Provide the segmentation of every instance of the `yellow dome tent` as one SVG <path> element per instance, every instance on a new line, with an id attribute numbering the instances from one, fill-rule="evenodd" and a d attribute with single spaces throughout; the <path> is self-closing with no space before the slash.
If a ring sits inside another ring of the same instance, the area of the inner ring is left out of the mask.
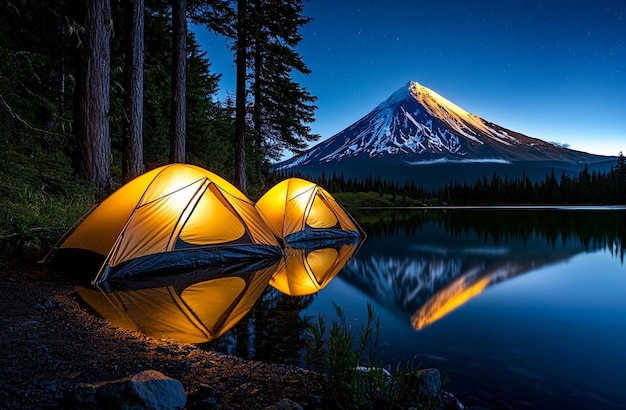
<path id="1" fill-rule="evenodd" d="M 305 241 L 346 238 L 360 238 L 366 236 L 356 222 L 326 190 L 312 182 L 297 178 L 290 178 L 278 183 L 264 194 L 257 202 L 255 206 L 274 234 L 289 244 Z"/>
<path id="2" fill-rule="evenodd" d="M 79 249 L 92 251 L 105 257 L 104 262 L 94 282 L 98 283 L 113 278 L 126 278 L 148 272 L 169 271 L 250 258 L 271 257 L 282 257 L 282 251 L 277 241 L 259 215 L 252 202 L 239 190 L 221 177 L 199 167 L 186 164 L 170 164 L 152 170 L 131 181 L 112 194 L 82 220 L 62 243 L 59 249 Z"/>

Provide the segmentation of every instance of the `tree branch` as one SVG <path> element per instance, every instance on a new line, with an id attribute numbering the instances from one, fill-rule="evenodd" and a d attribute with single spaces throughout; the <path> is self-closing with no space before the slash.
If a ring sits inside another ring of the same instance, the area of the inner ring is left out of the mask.
<path id="1" fill-rule="evenodd" d="M 31 124 L 27 121 L 20 117 L 11 107 L 5 99 L 1 93 L 0 96 L 0 100 L 7 110 L 12 118 L 20 122 L 26 128 L 33 131 L 42 133 L 46 135 L 57 136 L 61 137 L 65 134 L 55 132 L 48 130 L 36 127 Z"/>

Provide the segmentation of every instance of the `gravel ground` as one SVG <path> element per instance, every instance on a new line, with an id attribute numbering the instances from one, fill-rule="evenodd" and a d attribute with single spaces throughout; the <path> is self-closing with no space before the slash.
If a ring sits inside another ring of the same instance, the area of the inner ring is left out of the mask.
<path id="1" fill-rule="evenodd" d="M 183 383 L 188 399 L 187 408 L 244 409 L 256 409 L 274 405 L 283 398 L 292 399 L 307 408 L 321 395 L 323 382 L 320 375 L 294 367 L 253 362 L 200 349 L 194 346 L 166 339 L 155 339 L 139 333 L 114 327 L 84 306 L 73 289 L 73 280 L 51 266 L 4 256 L 0 263 L 0 372 L 0 408 L 16 409 L 64 408 L 63 399 L 66 392 L 82 383 L 95 383 L 120 379 L 148 369 L 156 370 Z"/>

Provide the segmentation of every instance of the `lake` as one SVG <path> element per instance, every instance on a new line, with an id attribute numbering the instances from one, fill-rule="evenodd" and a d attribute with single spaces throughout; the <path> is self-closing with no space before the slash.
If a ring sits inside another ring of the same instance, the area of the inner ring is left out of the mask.
<path id="1" fill-rule="evenodd" d="M 446 381 L 444 387 L 468 406 L 525 409 L 626 409 L 626 266 L 626 208 L 525 208 L 478 209 L 399 209 L 355 210 L 351 212 L 368 235 L 366 240 L 357 246 L 323 249 L 310 253 L 293 249 L 286 268 L 265 267 L 215 280 L 207 280 L 197 285 L 152 287 L 144 297 L 132 289 L 117 297 L 118 311 L 128 310 L 128 304 L 170 306 L 157 298 L 160 293 L 180 306 L 180 300 L 186 301 L 184 315 L 164 308 L 177 324 L 194 319 L 185 331 L 208 348 L 253 359 L 302 365 L 302 340 L 308 326 L 322 316 L 328 324 L 337 319 L 335 305 L 341 306 L 348 323 L 358 330 L 367 318 L 367 306 L 371 303 L 381 323 L 377 362 L 388 368 L 409 362 L 422 368 L 437 367 Z M 162 336 L 165 319 L 142 326 L 127 318 L 119 318 L 144 330 L 157 329 Z M 223 300 L 224 308 L 208 307 L 208 299 Z M 168 326 L 168 337 L 184 339 Z M 202 322 L 203 334 L 198 334 L 198 321 Z M 315 276 L 316 269 L 325 274 Z"/>
<path id="2" fill-rule="evenodd" d="M 465 404 L 497 408 L 502 401 L 516 408 L 593 409 L 625 408 L 626 404 L 626 269 L 624 265 L 626 214 L 625 210 L 537 209 L 393 210 L 361 211 L 355 215 L 369 236 L 358 253 L 306 310 L 310 314 L 321 312 L 330 318 L 334 312 L 333 303 L 343 306 L 346 316 L 356 324 L 365 320 L 367 301 L 373 303 L 382 325 L 379 359 L 388 365 L 416 358 L 422 367 L 436 367 L 449 378 L 445 387 L 460 397 Z"/>

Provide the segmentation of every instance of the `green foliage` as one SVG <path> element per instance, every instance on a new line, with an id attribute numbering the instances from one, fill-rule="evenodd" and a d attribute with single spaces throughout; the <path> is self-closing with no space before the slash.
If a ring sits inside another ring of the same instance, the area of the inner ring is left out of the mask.
<path id="1" fill-rule="evenodd" d="M 67 8 L 77 9 L 81 7 L 68 7 L 69 1 L 57 1 L 54 9 L 45 2 L 4 2 L 0 10 L 0 137 L 7 138 L 12 144 L 30 147 L 34 146 L 49 149 L 70 151 L 72 123 L 72 112 L 71 95 L 74 84 L 73 77 L 67 70 L 74 66 L 77 56 L 75 40 L 68 35 L 69 27 L 73 22 L 73 15 Z"/>
<path id="2" fill-rule="evenodd" d="M 71 167 L 68 161 L 37 152 L 27 156 L 14 151 L 4 145 L 0 159 L 0 237 L 14 235 L 25 237 L 32 236 L 37 230 L 54 228 L 56 233 L 62 233 L 68 228 L 96 203 L 97 199 L 95 192 L 91 186 L 83 181 L 75 178 L 71 174 Z"/>
<path id="3" fill-rule="evenodd" d="M 309 369 L 320 371 L 326 371 L 326 363 L 325 365 L 327 344 L 325 337 L 327 329 L 323 316 L 319 315 L 317 324 L 308 326 L 305 341 L 305 348 L 303 356 L 303 359 Z"/>
<path id="4" fill-rule="evenodd" d="M 387 409 L 416 407 L 423 408 L 437 408 L 439 399 L 433 396 L 423 397 L 421 390 L 421 371 L 410 362 L 403 366 L 399 365 L 391 372 L 375 365 L 375 358 L 380 332 L 380 323 L 374 312 L 373 306 L 368 302 L 366 323 L 355 333 L 349 325 L 341 307 L 336 305 L 337 320 L 333 321 L 329 329 L 320 315 L 317 324 L 309 327 L 306 337 L 304 359 L 309 368 L 327 374 L 326 398 L 330 406 L 342 409 Z"/>
<path id="5" fill-rule="evenodd" d="M 375 318 L 372 305 L 368 303 L 368 315 L 367 324 L 363 327 L 358 335 L 358 340 L 355 340 L 341 307 L 335 305 L 338 321 L 333 321 L 329 330 L 327 342 L 324 338 L 326 331 L 325 323 L 320 316 L 317 327 L 311 327 L 307 336 L 305 359 L 310 367 L 326 373 L 328 377 L 327 390 L 327 399 L 341 408 L 363 408 L 367 405 L 366 392 L 368 383 L 374 382 L 378 379 L 377 372 L 367 373 L 364 378 L 357 369 L 363 360 L 365 366 L 371 366 L 378 341 L 379 320 Z"/>

